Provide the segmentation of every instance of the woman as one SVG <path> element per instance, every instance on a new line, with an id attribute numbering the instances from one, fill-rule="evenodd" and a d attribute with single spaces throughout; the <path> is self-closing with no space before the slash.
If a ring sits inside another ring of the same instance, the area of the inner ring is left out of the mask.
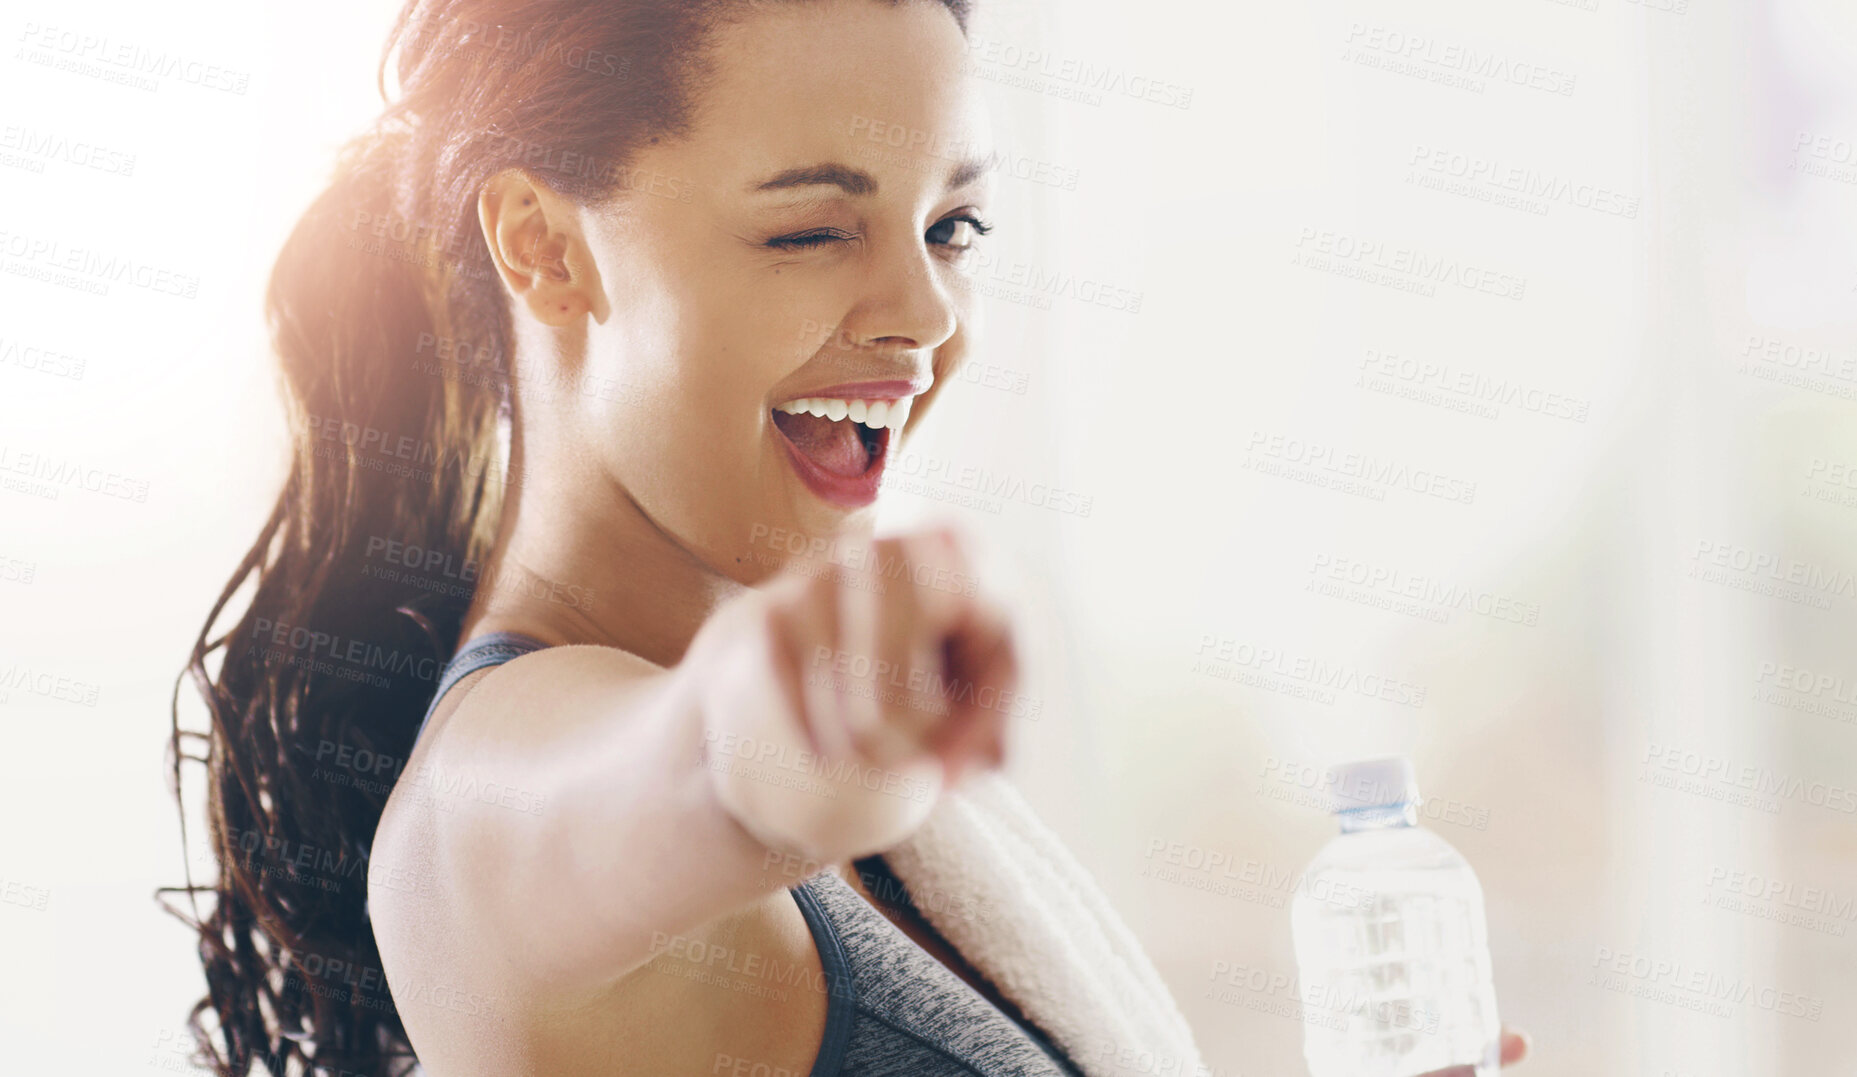
<path id="1" fill-rule="evenodd" d="M 395 26 L 399 94 L 288 239 L 267 300 L 297 433 L 294 468 L 270 519 L 196 643 L 192 669 L 212 711 L 210 812 L 224 874 L 200 930 L 219 1073 L 312 1061 L 334 1074 L 402 1072 L 409 1045 L 435 1077 L 531 1074 L 1101 1073 L 1122 1062 L 1068 1051 L 927 922 L 884 859 L 968 773 L 997 766 L 1014 673 L 1009 624 L 973 585 L 961 541 L 941 530 L 864 543 L 885 459 L 929 409 L 966 353 L 973 296 L 962 263 L 988 225 L 985 157 L 985 118 L 963 69 L 964 0 L 611 1 L 414 0 Z M 727 747 L 752 742 L 802 750 L 884 780 L 788 782 Z M 748 967 L 789 969 L 826 990 L 758 991 Z M 249 582 L 255 588 L 237 628 L 209 645 L 210 624 Z M 911 154 L 867 154 L 871 124 L 910 133 Z M 827 570 L 792 571 L 793 553 L 832 543 Z M 688 966 L 697 952 L 729 955 L 722 973 Z M 216 678 L 204 656 L 226 647 Z"/>

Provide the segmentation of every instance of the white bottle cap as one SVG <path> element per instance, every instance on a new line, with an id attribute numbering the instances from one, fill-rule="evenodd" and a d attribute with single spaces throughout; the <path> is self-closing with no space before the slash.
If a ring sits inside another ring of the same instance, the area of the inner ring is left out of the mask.
<path id="1" fill-rule="evenodd" d="M 1330 795 L 1330 812 L 1338 812 L 1408 803 L 1417 804 L 1420 800 L 1415 770 L 1409 758 L 1401 754 L 1353 761 L 1336 765 L 1331 772 L 1333 779 Z"/>

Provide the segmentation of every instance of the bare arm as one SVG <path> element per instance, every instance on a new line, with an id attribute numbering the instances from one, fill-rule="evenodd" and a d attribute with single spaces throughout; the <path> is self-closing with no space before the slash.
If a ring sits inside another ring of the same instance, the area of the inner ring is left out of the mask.
<path id="1" fill-rule="evenodd" d="M 530 973 L 554 987 L 593 987 L 623 975 L 649 957 L 653 930 L 674 933 L 743 906 L 774 885 L 762 870 L 765 851 L 716 802 L 698 761 L 703 725 L 684 678 L 609 647 L 545 649 L 491 670 L 428 732 L 389 801 L 371 866 L 371 892 L 412 900 L 453 923 L 453 928 L 496 947 L 514 971 Z M 419 865 L 397 888 L 388 874 L 401 861 Z"/>
<path id="2" fill-rule="evenodd" d="M 660 940 L 740 911 L 769 892 L 801 881 L 799 852 L 817 866 L 889 847 L 919 823 L 941 782 L 920 783 L 924 761 L 935 777 L 1000 757 L 1000 710 L 937 701 L 906 689 L 898 671 L 928 670 L 938 678 L 984 688 L 983 700 L 1010 690 L 1016 675 L 1004 619 L 968 594 L 855 575 L 843 580 L 786 578 L 717 612 L 677 668 L 668 671 L 609 647 L 562 647 L 528 654 L 488 673 L 426 734 L 390 800 L 376 843 L 369 881 L 384 957 L 408 916 L 445 921 L 450 932 L 488 943 L 496 965 L 556 992 L 598 989 L 644 964 Z M 879 551 L 948 568 L 937 580 L 961 575 L 967 563 L 955 543 L 933 535 L 878 544 Z"/>

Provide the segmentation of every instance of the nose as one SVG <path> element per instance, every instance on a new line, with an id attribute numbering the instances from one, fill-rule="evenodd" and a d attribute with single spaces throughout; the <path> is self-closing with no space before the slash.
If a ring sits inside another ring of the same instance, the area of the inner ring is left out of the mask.
<path id="1" fill-rule="evenodd" d="M 845 329 L 861 343 L 928 352 L 945 343 L 958 329 L 958 312 L 944 276 L 957 271 L 936 256 L 918 234 L 913 243 L 899 244 L 872 262 L 861 302 Z"/>

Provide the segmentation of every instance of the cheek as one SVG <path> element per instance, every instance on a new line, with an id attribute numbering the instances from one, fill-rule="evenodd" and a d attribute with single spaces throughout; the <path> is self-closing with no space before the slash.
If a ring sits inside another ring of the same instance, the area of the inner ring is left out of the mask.
<path id="1" fill-rule="evenodd" d="M 752 348 L 756 335 L 731 329 L 727 319 L 714 314 L 710 325 L 658 321 L 656 331 L 639 324 L 616 335 L 590 357 L 587 382 L 608 388 L 607 400 L 580 398 L 595 439 L 606 444 L 614 470 L 635 493 L 658 500 L 669 496 L 699 502 L 722 494 L 739 499 L 744 484 L 759 481 L 770 441 L 766 405 L 785 358 L 776 348 Z"/>

